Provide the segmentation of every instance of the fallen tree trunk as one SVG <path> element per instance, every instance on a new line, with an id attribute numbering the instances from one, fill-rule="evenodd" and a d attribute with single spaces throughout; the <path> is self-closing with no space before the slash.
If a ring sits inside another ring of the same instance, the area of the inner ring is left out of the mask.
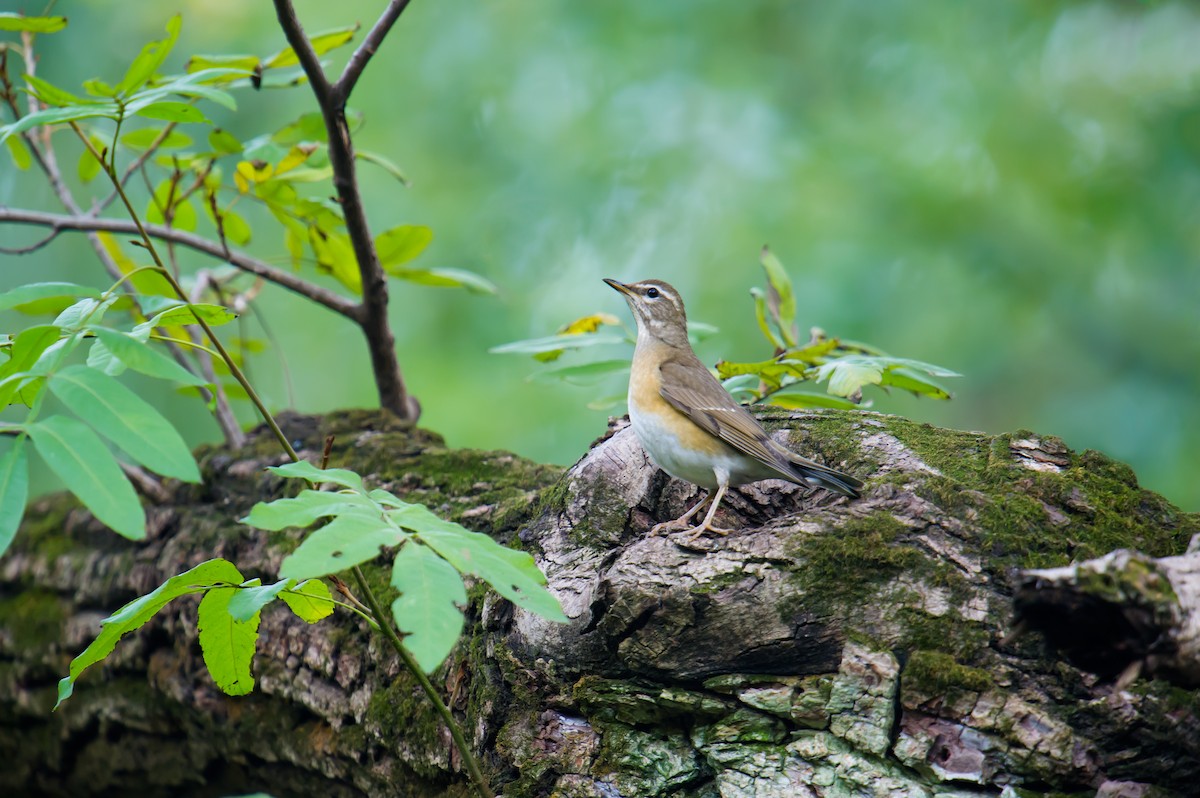
<path id="1" fill-rule="evenodd" d="M 681 511 L 696 491 L 654 470 L 621 422 L 567 473 L 501 453 L 446 450 L 436 438 L 371 414 L 286 419 L 287 431 L 315 461 L 327 431 L 338 435 L 332 463 L 357 468 L 376 483 L 536 555 L 572 623 L 551 625 L 477 589 L 463 640 L 435 677 L 505 796 L 923 796 L 1069 792 L 1138 795 L 1152 787 L 1186 796 L 1200 775 L 1199 695 L 1156 680 L 1125 692 L 1046 656 L 1032 636 L 1005 642 L 1020 568 L 1060 566 L 1125 546 L 1160 558 L 1182 553 L 1200 521 L 1138 487 L 1130 469 L 1093 452 L 1073 453 L 1054 438 L 1026 433 L 996 436 L 942 430 L 878 414 L 762 412 L 763 423 L 808 455 L 868 479 L 864 497 L 855 503 L 777 481 L 732 490 L 723 522 L 740 530 L 724 538 L 650 537 L 648 527 Z M 267 535 L 235 524 L 252 503 L 280 488 L 262 469 L 279 461 L 270 442 L 255 436 L 245 450 L 203 452 L 204 486 L 176 488 L 174 504 L 152 510 L 152 535 L 141 545 L 120 540 L 57 496 L 41 503 L 0 565 L 0 747 L 14 764 L 0 774 L 0 788 L 26 795 L 222 795 L 259 789 L 276 795 L 468 795 L 449 738 L 413 683 L 352 616 L 308 627 L 284 612 L 265 613 L 255 670 L 260 690 L 246 698 L 223 697 L 204 674 L 195 640 L 195 608 L 182 601 L 119 647 L 104 671 L 85 675 L 65 708 L 50 715 L 55 683 L 106 613 L 200 560 L 224 555 L 249 575 L 270 579 L 300 533 Z M 381 566 L 367 573 L 381 587 L 387 579 Z"/>

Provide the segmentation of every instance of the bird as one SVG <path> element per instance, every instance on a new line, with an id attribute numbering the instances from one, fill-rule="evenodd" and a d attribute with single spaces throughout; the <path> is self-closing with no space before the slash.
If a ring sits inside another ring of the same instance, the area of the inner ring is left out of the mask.
<path id="1" fill-rule="evenodd" d="M 683 529 L 691 542 L 708 532 L 721 535 L 734 531 L 713 526 L 714 516 L 728 488 L 765 479 L 780 478 L 798 484 L 823 488 L 853 499 L 860 497 L 861 480 L 800 456 L 773 440 L 744 406 L 740 406 L 696 356 L 688 339 L 685 308 L 679 292 L 664 281 L 652 279 L 626 284 L 607 277 L 604 282 L 624 296 L 636 320 L 637 334 L 628 391 L 628 408 L 632 429 L 653 463 L 672 476 L 707 489 L 707 496 L 677 519 L 655 525 L 650 534 Z M 691 519 L 707 505 L 708 510 L 702 522 L 684 530 Z"/>

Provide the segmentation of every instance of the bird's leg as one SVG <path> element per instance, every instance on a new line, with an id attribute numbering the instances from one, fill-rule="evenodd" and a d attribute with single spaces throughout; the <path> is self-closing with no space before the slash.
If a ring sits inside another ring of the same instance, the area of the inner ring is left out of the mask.
<path id="1" fill-rule="evenodd" d="M 698 525 L 686 531 L 690 535 L 687 542 L 692 542 L 708 531 L 719 535 L 725 535 L 733 531 L 732 529 L 719 528 L 712 525 L 716 512 L 728 486 L 728 480 L 727 475 L 720 483 L 716 491 L 710 494 L 711 504 L 703 521 Z"/>
<path id="2" fill-rule="evenodd" d="M 650 531 L 650 535 L 656 535 L 662 532 L 668 531 L 686 526 L 688 521 L 700 510 L 710 502 L 715 494 L 715 491 L 708 491 L 706 496 L 678 518 L 674 520 L 657 524 Z"/>

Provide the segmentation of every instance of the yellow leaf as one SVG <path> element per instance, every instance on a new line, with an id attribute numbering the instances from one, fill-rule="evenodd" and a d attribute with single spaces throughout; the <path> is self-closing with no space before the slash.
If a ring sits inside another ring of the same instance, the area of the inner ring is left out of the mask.
<path id="1" fill-rule="evenodd" d="M 558 330 L 558 334 L 583 334 L 595 332 L 602 325 L 619 325 L 620 321 L 615 315 L 604 313 L 596 313 L 575 320 L 565 325 Z"/>
<path id="2" fill-rule="evenodd" d="M 290 149 L 288 153 L 280 162 L 274 171 L 276 175 L 282 174 L 304 163 L 315 149 L 314 145 L 295 145 Z"/>

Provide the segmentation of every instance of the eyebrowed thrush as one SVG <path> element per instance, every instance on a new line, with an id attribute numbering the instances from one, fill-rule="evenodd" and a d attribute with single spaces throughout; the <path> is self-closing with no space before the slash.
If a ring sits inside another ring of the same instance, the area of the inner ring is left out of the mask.
<path id="1" fill-rule="evenodd" d="M 628 284 L 605 278 L 605 282 L 624 296 L 635 318 L 638 331 L 629 385 L 628 406 L 632 428 L 652 461 L 670 475 L 707 489 L 708 495 L 676 520 L 655 525 L 651 534 L 686 527 L 691 518 L 707 505 L 708 510 L 702 522 L 686 530 L 693 540 L 706 532 L 726 534 L 731 530 L 714 527 L 713 519 L 727 488 L 777 477 L 798 484 L 819 487 L 857 499 L 862 481 L 798 455 L 773 440 L 746 409 L 738 404 L 695 355 L 687 336 L 686 316 L 681 296 L 671 285 L 655 279 Z"/>

